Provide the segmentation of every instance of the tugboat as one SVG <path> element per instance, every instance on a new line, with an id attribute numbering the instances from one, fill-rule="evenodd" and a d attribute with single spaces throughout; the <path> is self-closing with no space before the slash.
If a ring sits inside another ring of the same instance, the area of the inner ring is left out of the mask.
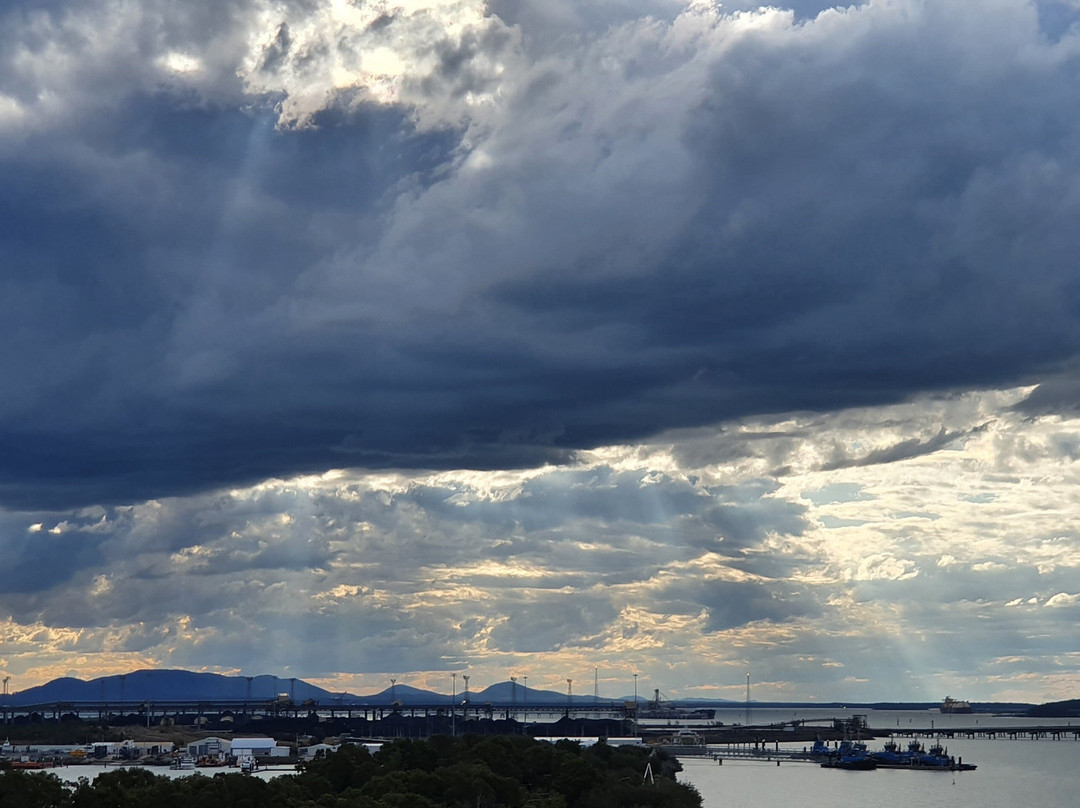
<path id="1" fill-rule="evenodd" d="M 940 743 L 935 743 L 929 750 L 916 759 L 913 765 L 933 769 L 951 771 L 970 771 L 976 769 L 976 764 L 965 764 L 948 755 L 947 749 L 943 748 Z"/>
<path id="2" fill-rule="evenodd" d="M 909 759 L 901 752 L 897 743 L 890 739 L 884 746 L 882 750 L 870 753 L 879 766 L 893 768 L 906 767 L 909 763 Z"/>
<path id="3" fill-rule="evenodd" d="M 886 768 L 914 769 L 930 771 L 972 771 L 978 767 L 974 764 L 967 764 L 950 756 L 940 743 L 935 743 L 928 751 L 917 739 L 909 742 L 907 750 L 902 752 L 894 741 L 889 740 L 885 745 L 883 750 L 870 754 L 879 767 Z"/>
<path id="4" fill-rule="evenodd" d="M 873 770 L 877 768 L 877 762 L 867 751 L 866 744 L 860 741 L 850 741 L 846 740 L 841 742 L 837 750 L 831 753 L 828 759 L 819 764 L 825 768 L 834 768 L 857 771 Z"/>
<path id="5" fill-rule="evenodd" d="M 952 762 L 943 748 L 940 743 L 936 743 L 928 750 L 923 750 L 912 758 L 912 766 L 944 770 L 950 770 Z"/>

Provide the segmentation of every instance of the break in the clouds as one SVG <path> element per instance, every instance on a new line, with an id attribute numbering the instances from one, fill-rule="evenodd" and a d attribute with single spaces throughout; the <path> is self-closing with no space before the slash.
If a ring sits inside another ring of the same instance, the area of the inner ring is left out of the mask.
<path id="1" fill-rule="evenodd" d="M 3 514 L 11 583 L 0 590 L 4 670 L 26 684 L 56 676 L 170 666 L 302 676 L 338 689 L 381 690 L 390 676 L 443 690 L 449 672 L 470 672 L 476 684 L 529 675 L 533 684 L 555 688 L 599 669 L 606 696 L 631 693 L 633 674 L 670 694 L 740 698 L 746 670 L 752 671 L 760 699 L 937 700 L 943 690 L 986 700 L 1045 700 L 1067 697 L 1075 688 L 1080 518 L 1076 420 L 1031 420 L 1014 407 L 1029 391 L 1021 390 L 921 399 L 902 405 L 729 422 L 723 427 L 672 432 L 643 443 L 583 452 L 573 464 L 515 471 L 382 472 L 356 470 L 265 481 L 259 485 L 119 506 Z M 946 446 L 888 457 L 899 436 L 913 434 L 929 445 L 942 427 L 955 438 Z M 881 461 L 836 466 L 831 459 L 857 448 Z"/>
<path id="2" fill-rule="evenodd" d="M 1074 462 L 1080 287 L 1078 283 L 1080 10 L 1072 1 L 915 2 L 749 4 L 482 0 L 123 2 L 0 2 L 0 514 L 11 563 L 2 589 L 5 663 L 25 671 L 68 670 L 76 654 L 254 670 L 320 659 L 316 676 L 524 664 L 522 654 L 550 654 L 562 664 L 652 665 L 683 686 L 715 684 L 750 661 L 786 695 L 839 676 L 836 694 L 883 691 L 866 682 L 903 668 L 908 694 L 1021 694 L 1021 669 L 1044 671 L 1047 693 L 1065 688 L 1046 661 L 1074 659 L 1053 630 L 1076 611 L 1071 495 L 1048 464 Z M 952 630 L 931 631 L 917 604 L 948 610 L 982 660 L 966 666 Z"/>

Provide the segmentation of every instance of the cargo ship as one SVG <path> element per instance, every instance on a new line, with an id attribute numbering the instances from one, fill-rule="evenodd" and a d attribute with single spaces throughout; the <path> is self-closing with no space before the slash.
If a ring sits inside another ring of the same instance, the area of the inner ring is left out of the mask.
<path id="1" fill-rule="evenodd" d="M 942 703 L 940 707 L 940 712 L 948 714 L 959 714 L 972 713 L 973 709 L 968 701 L 956 700 L 947 696 Z"/>

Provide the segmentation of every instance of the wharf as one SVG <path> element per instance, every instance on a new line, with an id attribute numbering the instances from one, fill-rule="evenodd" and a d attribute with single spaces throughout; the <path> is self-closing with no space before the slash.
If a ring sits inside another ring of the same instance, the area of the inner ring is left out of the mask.
<path id="1" fill-rule="evenodd" d="M 634 719 L 636 713 L 633 705 L 623 702 L 552 704 L 499 703 L 464 701 L 453 704 L 448 701 L 426 704 L 376 703 L 341 701 L 337 700 L 327 703 L 308 701 L 297 703 L 291 700 L 239 699 L 163 700 L 96 700 L 49 702 L 19 705 L 0 704 L 0 723 L 9 724 L 21 717 L 33 720 L 73 718 L 87 718 L 102 720 L 117 716 L 136 715 L 148 720 L 169 716 L 253 716 L 280 718 L 296 718 L 315 715 L 332 720 L 339 718 L 350 719 L 381 720 L 392 716 L 416 718 L 455 716 L 462 719 L 497 718 L 524 720 L 531 723 L 562 718 L 606 718 L 618 720 Z"/>
<path id="2" fill-rule="evenodd" d="M 722 750 L 705 746 L 677 745 L 660 745 L 659 748 L 677 758 L 708 758 L 722 764 L 724 759 L 750 760 L 766 762 L 776 762 L 777 766 L 782 762 L 805 763 L 819 763 L 820 759 L 813 756 L 807 751 L 798 750 L 772 749 L 765 747 L 729 747 Z"/>
<path id="3" fill-rule="evenodd" d="M 816 740 L 833 741 L 848 739 L 867 740 L 892 737 L 907 738 L 1037 740 L 1042 739 L 1080 741 L 1080 724 L 1040 724 L 1007 726 L 977 725 L 962 727 L 935 727 L 932 723 L 929 727 L 877 728 L 868 726 L 863 715 L 847 719 L 827 719 L 803 720 L 764 725 L 739 725 L 702 727 L 696 728 L 693 734 L 703 745 L 737 747 L 800 743 L 811 743 Z M 664 744 L 663 733 L 653 735 L 655 742 Z M 672 739 L 677 746 L 679 739 Z"/>
<path id="4" fill-rule="evenodd" d="M 777 749 L 779 744 L 812 743 L 816 740 L 835 741 L 854 738 L 869 739 L 888 736 L 893 733 L 888 730 L 877 730 L 868 728 L 865 715 L 858 715 L 846 718 L 802 719 L 775 723 L 754 725 L 700 725 L 689 731 L 685 730 L 672 739 L 674 746 L 685 744 L 689 739 L 704 745 L 735 747 L 763 747 L 768 744 Z M 671 727 L 648 731 L 643 728 L 641 733 L 644 738 L 651 734 L 654 742 L 664 746 L 665 736 L 671 736 Z"/>
<path id="5" fill-rule="evenodd" d="M 919 737 L 985 739 L 1030 740 L 1046 739 L 1055 740 L 1080 740 L 1080 725 L 1040 725 L 1003 727 L 999 726 L 980 726 L 936 728 L 934 726 L 919 728 L 897 728 L 882 732 L 878 730 L 873 731 L 878 735 L 882 734 L 898 737 Z"/>
<path id="6" fill-rule="evenodd" d="M 695 758 L 710 758 L 722 764 L 724 758 L 777 762 L 818 762 L 819 758 L 811 754 L 808 747 L 791 748 L 791 744 L 848 739 L 867 740 L 877 738 L 913 738 L 1076 741 L 1080 740 L 1080 725 L 1045 724 L 1021 726 L 988 726 L 976 725 L 965 727 L 875 728 L 867 726 L 862 715 L 849 719 L 795 721 L 759 726 L 702 727 L 695 731 L 682 730 L 674 735 L 656 737 L 652 743 L 676 757 Z"/>

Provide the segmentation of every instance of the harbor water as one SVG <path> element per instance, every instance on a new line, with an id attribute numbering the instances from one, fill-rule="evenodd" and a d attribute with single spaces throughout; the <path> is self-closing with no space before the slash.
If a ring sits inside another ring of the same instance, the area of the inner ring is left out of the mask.
<path id="1" fill-rule="evenodd" d="M 122 768 L 145 768 L 132 764 L 122 764 L 112 763 L 107 765 L 91 763 L 43 770 L 43 773 L 51 773 L 65 782 L 76 783 L 83 778 L 91 782 L 99 775 Z M 146 767 L 153 774 L 171 778 L 176 778 L 197 775 L 211 777 L 217 774 L 241 774 L 237 767 L 203 768 L 191 770 L 179 770 L 164 766 Z M 296 766 L 283 765 L 261 769 L 250 775 L 265 780 L 296 772 Z"/>
<path id="2" fill-rule="evenodd" d="M 883 808 L 922 808 L 968 806 L 982 808 L 1072 808 L 1080 804 L 1080 741 L 1070 739 L 940 739 L 950 755 L 978 765 L 975 771 L 965 772 L 896 770 L 852 771 L 822 768 L 814 763 L 738 760 L 684 759 L 680 781 L 692 783 L 702 796 L 704 808 L 760 808 L 772 805 L 792 805 L 801 808 L 832 808 L 845 804 L 860 804 Z M 860 710 L 874 729 L 929 727 L 932 720 L 935 729 L 977 726 L 1013 727 L 1033 725 L 1033 720 L 980 714 L 958 715 L 922 712 L 879 712 Z M 791 711 L 778 710 L 775 718 L 764 711 L 752 717 L 754 722 L 792 719 Z M 867 741 L 871 749 L 880 748 L 885 739 Z M 787 748 L 802 749 L 802 743 Z"/>

